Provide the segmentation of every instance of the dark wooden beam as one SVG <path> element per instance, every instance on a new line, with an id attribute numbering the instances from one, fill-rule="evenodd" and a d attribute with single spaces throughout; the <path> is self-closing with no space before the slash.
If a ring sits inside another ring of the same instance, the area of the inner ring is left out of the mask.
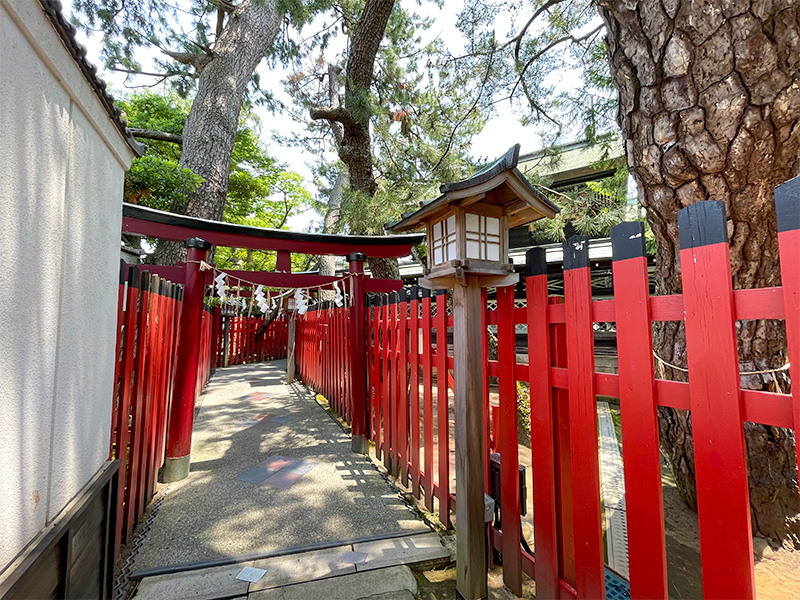
<path id="1" fill-rule="evenodd" d="M 246 226 L 188 217 L 124 203 L 122 233 L 182 241 L 192 237 L 199 237 L 216 246 L 243 248 L 256 250 L 292 252 L 319 255 L 345 256 L 355 252 L 361 252 L 369 257 L 378 258 L 392 258 L 408 256 L 412 246 L 421 243 L 424 238 L 424 234 L 416 234 L 396 236 L 361 236 L 306 233 Z"/>

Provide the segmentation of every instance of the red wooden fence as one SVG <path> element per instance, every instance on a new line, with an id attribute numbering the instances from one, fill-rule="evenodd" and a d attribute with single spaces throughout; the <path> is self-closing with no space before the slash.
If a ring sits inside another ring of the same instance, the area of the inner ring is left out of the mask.
<path id="1" fill-rule="evenodd" d="M 115 370 L 110 458 L 120 458 L 118 512 L 120 518 L 115 538 L 116 548 L 129 537 L 154 493 L 159 469 L 163 463 L 169 410 L 174 382 L 183 287 L 150 274 L 144 267 L 122 264 L 121 269 L 118 310 L 117 351 Z M 200 369 L 198 376 L 198 390 L 203 387 L 211 373 L 211 356 L 210 347 L 213 315 L 205 309 L 201 328 Z"/>
<path id="2" fill-rule="evenodd" d="M 345 421 L 350 422 L 352 415 L 351 382 L 348 350 L 350 339 L 348 324 L 350 309 L 344 307 L 338 308 L 327 302 L 323 302 L 310 308 L 304 316 L 297 317 L 296 338 L 296 361 L 298 368 L 298 374 L 304 382 L 326 398 L 330 404 Z"/>
<path id="3" fill-rule="evenodd" d="M 209 358 L 214 368 L 274 360 L 286 357 L 287 341 L 287 320 L 285 316 L 278 317 L 270 325 L 265 333 L 256 341 L 256 332 L 265 320 L 264 316 L 257 317 L 235 314 L 225 314 L 222 310 L 229 310 L 227 306 L 223 309 L 218 306 L 213 309 L 213 316 L 209 324 L 209 331 L 213 333 Z"/>
<path id="4" fill-rule="evenodd" d="M 792 395 L 740 389 L 735 320 L 785 319 L 790 358 L 800 354 L 800 223 L 797 191 L 777 193 L 783 287 L 733 291 L 723 203 L 702 201 L 679 213 L 683 295 L 650 296 L 641 224 L 623 223 L 612 232 L 616 297 L 592 301 L 586 240 L 577 236 L 565 242 L 565 297 L 548 299 L 545 255 L 539 248 L 528 252 L 525 307 L 515 308 L 512 288 L 497 290 L 497 310 L 486 310 L 483 326 L 497 327 L 499 360 L 486 361 L 483 418 L 492 423 L 486 445 L 501 453 L 501 528 L 494 528 L 491 542 L 503 555 L 505 584 L 520 595 L 522 572 L 537 580 L 537 597 L 604 598 L 605 593 L 598 458 L 597 395 L 620 398 L 627 515 L 631 598 L 667 598 L 664 522 L 657 420 L 657 405 L 692 411 L 704 596 L 708 598 L 754 598 L 752 539 L 743 420 L 794 430 L 800 440 L 800 386 L 794 386 Z M 412 493 L 448 525 L 456 501 L 449 459 L 454 448 L 452 402 L 445 374 L 454 365 L 446 331 L 453 321 L 446 313 L 446 296 L 412 288 L 410 297 L 377 295 L 367 310 L 368 427 L 378 460 L 409 483 Z M 339 331 L 347 332 L 345 309 L 311 311 L 298 321 L 298 365 L 304 381 L 330 398 L 341 415 L 348 419 L 346 343 Z M 516 401 L 517 381 L 530 384 L 535 558 L 521 546 L 520 504 L 517 469 L 519 458 Z M 689 383 L 655 378 L 651 324 L 661 321 L 685 321 Z M 619 374 L 595 372 L 593 323 L 617 323 Z M 516 361 L 516 325 L 527 325 L 529 363 Z M 488 377 L 498 377 L 499 409 L 490 411 Z"/>

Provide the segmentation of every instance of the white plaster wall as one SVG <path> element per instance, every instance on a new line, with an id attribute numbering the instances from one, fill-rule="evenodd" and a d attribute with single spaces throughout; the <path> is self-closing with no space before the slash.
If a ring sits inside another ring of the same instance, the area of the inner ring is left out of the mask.
<path id="1" fill-rule="evenodd" d="M 62 509 L 107 460 L 109 442 L 123 177 L 132 155 L 35 0 L 0 0 L 0 235 L 0 521 L 0 572 Z"/>

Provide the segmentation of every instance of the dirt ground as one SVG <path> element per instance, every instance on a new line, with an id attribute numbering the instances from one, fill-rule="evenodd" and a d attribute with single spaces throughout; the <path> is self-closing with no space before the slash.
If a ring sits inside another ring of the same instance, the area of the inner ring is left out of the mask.
<path id="1" fill-rule="evenodd" d="M 414 573 L 418 583 L 418 599 L 423 600 L 451 600 L 455 599 L 456 570 L 455 566 L 444 569 Z M 517 597 L 503 586 L 502 579 L 502 568 L 496 566 L 488 573 L 488 600 L 513 600 Z M 535 583 L 526 576 L 523 576 L 523 598 L 535 598 Z"/>
<path id="2" fill-rule="evenodd" d="M 683 600 L 702 598 L 702 588 L 697 515 L 687 507 L 678 492 L 668 467 L 662 464 L 667 556 L 670 599 Z M 800 598 L 800 552 L 782 549 L 774 550 L 763 538 L 754 538 L 756 593 L 759 600 L 784 600 Z"/>

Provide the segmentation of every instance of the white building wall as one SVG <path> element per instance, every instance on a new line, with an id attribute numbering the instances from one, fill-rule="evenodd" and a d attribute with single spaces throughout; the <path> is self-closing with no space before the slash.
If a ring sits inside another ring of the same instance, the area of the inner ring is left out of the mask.
<path id="1" fill-rule="evenodd" d="M 0 523 L 0 572 L 62 509 L 108 459 L 123 176 L 133 156 L 36 0 L 0 0 L 0 247 Z"/>

